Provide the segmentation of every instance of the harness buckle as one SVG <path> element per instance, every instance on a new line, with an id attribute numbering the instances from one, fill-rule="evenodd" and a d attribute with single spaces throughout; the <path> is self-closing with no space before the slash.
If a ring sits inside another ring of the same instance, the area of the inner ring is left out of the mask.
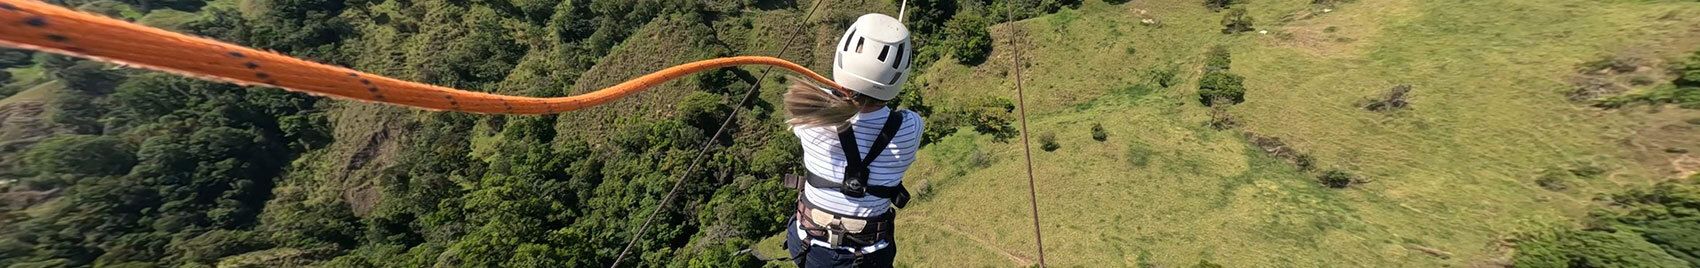
<path id="1" fill-rule="evenodd" d="M 867 188 L 865 184 L 866 179 L 857 179 L 860 178 L 865 178 L 868 174 L 861 172 L 854 172 L 850 173 L 847 173 L 840 189 L 841 193 L 849 197 L 859 198 L 867 196 Z"/>

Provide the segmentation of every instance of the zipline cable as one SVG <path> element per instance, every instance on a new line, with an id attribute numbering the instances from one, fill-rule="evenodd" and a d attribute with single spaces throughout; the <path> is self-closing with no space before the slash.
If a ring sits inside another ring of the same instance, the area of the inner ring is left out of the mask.
<path id="1" fill-rule="evenodd" d="M 564 112 L 603 104 L 697 72 L 738 65 L 764 65 L 780 67 L 803 75 L 820 84 L 843 90 L 843 86 L 802 66 L 776 57 L 746 56 L 711 59 L 674 66 L 602 89 L 574 96 L 545 98 L 501 95 L 456 89 L 402 80 L 314 62 L 201 37 L 197 37 L 73 10 L 39 1 L 25 0 L 0 0 L 0 45 L 40 51 L 162 71 L 203 79 L 246 85 L 262 85 L 311 94 L 437 110 L 506 114 L 548 114 Z"/>
<path id="2" fill-rule="evenodd" d="M 1019 118 L 1021 127 L 1023 150 L 1026 166 L 1030 206 L 1032 213 L 1033 231 L 1035 236 L 1039 266 L 1044 268 L 1046 265 L 1036 192 L 1036 185 L 1032 161 L 1031 147 L 1028 139 L 1029 135 L 1025 110 L 1024 92 L 1022 88 L 1021 64 L 1021 45 L 1019 41 L 1019 27 L 1015 23 L 1013 12 L 1014 8 L 1010 7 L 1006 12 L 1013 51 L 1012 64 L 1014 71 L 1014 85 L 1017 92 Z"/>
<path id="3" fill-rule="evenodd" d="M 760 78 L 747 89 L 738 106 L 733 107 L 729 115 L 720 125 L 712 136 L 708 140 L 704 141 L 701 147 L 684 172 L 679 175 L 672 187 L 664 198 L 648 216 L 638 230 L 633 234 L 610 267 L 617 268 L 628 254 L 637 240 L 641 238 L 655 218 L 675 197 L 689 174 L 693 173 L 705 154 L 719 138 L 732 121 L 736 119 L 740 111 L 739 107 L 745 106 L 758 90 L 762 81 L 766 80 L 772 69 L 771 66 L 764 69 Z M 783 56 L 790 48 L 793 41 L 800 35 L 803 28 L 821 6 L 820 2 L 826 2 L 827 9 L 834 2 L 830 1 L 818 1 L 810 7 L 804 18 L 804 22 L 798 24 L 794 34 L 787 38 L 780 48 L 777 56 Z"/>

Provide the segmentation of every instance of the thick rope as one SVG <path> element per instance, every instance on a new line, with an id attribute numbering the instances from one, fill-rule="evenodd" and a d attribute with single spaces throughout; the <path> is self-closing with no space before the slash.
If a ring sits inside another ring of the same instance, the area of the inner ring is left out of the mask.
<path id="1" fill-rule="evenodd" d="M 764 65 L 780 67 L 803 75 L 821 84 L 842 89 L 837 83 L 800 65 L 775 57 L 747 56 L 711 59 L 674 66 L 606 88 L 574 96 L 543 98 L 501 95 L 461 90 L 402 80 L 314 62 L 201 37 L 197 37 L 77 11 L 33 0 L 0 0 L 0 45 L 40 51 L 174 73 L 186 76 L 245 85 L 264 85 L 311 94 L 437 110 L 509 114 L 547 114 L 564 112 L 603 104 L 697 72 L 738 65 Z"/>
<path id="2" fill-rule="evenodd" d="M 644 222 L 628 241 L 614 261 L 610 268 L 617 268 L 627 256 L 637 240 L 641 238 L 655 218 L 676 196 L 689 174 L 694 173 L 696 168 L 713 144 L 721 137 L 725 130 L 741 111 L 738 107 L 745 107 L 759 89 L 760 82 L 766 80 L 772 69 L 772 67 L 764 69 L 759 79 L 748 88 L 740 101 L 740 105 L 733 108 L 730 114 L 720 125 L 710 139 L 705 140 L 698 152 L 692 159 L 685 172 L 680 174 L 667 194 L 651 213 L 647 216 Z M 789 49 L 793 41 L 800 35 L 800 31 L 807 23 L 821 4 L 817 1 L 815 5 L 811 6 L 802 23 L 797 24 L 798 33 L 793 33 L 782 45 L 777 55 L 782 57 Z M 827 2 L 826 7 L 830 8 L 831 2 Z"/>
<path id="3" fill-rule="evenodd" d="M 1036 243 L 1039 267 L 1045 267 L 1046 265 L 1036 192 L 1036 184 L 1033 169 L 1031 147 L 1029 143 L 1029 133 L 1025 109 L 1024 92 L 1022 88 L 1021 64 L 1021 46 L 1017 38 L 1019 27 L 1014 24 L 1013 7 L 1005 11 L 1009 20 L 1011 43 L 1013 50 L 1012 64 L 1014 69 L 1014 84 L 1017 91 L 1019 118 L 1022 136 L 1023 150 L 1025 159 L 1028 184 L 1029 197 L 1033 227 Z"/>

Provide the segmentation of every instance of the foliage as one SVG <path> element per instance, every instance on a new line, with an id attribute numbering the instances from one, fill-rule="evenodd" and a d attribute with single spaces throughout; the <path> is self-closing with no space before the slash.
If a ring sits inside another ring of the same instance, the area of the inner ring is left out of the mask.
<path id="1" fill-rule="evenodd" d="M 990 22 L 984 17 L 975 12 L 959 14 L 946 23 L 946 40 L 942 42 L 942 47 L 949 52 L 958 63 L 969 65 L 977 65 L 985 61 L 991 52 L 992 48 L 992 41 L 988 29 Z"/>
<path id="2" fill-rule="evenodd" d="M 1094 140 L 1102 142 L 1107 140 L 1108 135 L 1106 131 L 1100 123 L 1094 123 L 1091 128 L 1091 135 Z"/>
<path id="3" fill-rule="evenodd" d="M 1237 104 L 1243 102 L 1245 90 L 1243 86 L 1244 77 L 1229 72 L 1231 64 L 1230 54 L 1225 47 L 1218 46 L 1211 49 L 1207 54 L 1207 60 L 1205 66 L 1205 73 L 1199 80 L 1199 101 L 1206 106 L 1227 105 Z"/>
<path id="4" fill-rule="evenodd" d="M 75 174 L 100 176 L 113 175 L 121 175 L 129 172 L 131 166 L 137 164 L 130 145 L 114 137 L 108 136 L 78 135 L 65 135 L 47 139 L 29 149 L 24 155 L 24 159 L 34 171 L 44 173 Z"/>
<path id="5" fill-rule="evenodd" d="M 1204 75 L 1200 82 L 1199 101 L 1206 106 L 1225 105 L 1237 104 L 1245 101 L 1244 97 L 1245 91 L 1242 84 L 1244 78 L 1238 75 L 1224 72 L 1212 72 Z"/>
<path id="6" fill-rule="evenodd" d="M 1345 188 L 1356 182 L 1358 179 L 1356 175 L 1340 170 L 1327 170 L 1318 177 L 1319 182 L 1330 188 Z"/>
<path id="7" fill-rule="evenodd" d="M 1253 19 L 1247 14 L 1247 10 L 1243 7 L 1235 7 L 1228 11 L 1224 16 L 1221 22 L 1224 28 L 1221 33 L 1228 34 L 1235 34 L 1237 33 L 1253 31 Z"/>
<path id="8" fill-rule="evenodd" d="M 1008 99 L 993 97 L 983 97 L 979 98 L 971 98 L 958 105 L 948 108 L 929 120 L 934 120 L 928 123 L 928 131 L 940 131 L 928 135 L 936 135 L 940 138 L 951 133 L 944 130 L 953 131 L 957 128 L 967 126 L 979 133 L 991 135 L 994 141 L 1005 142 L 1019 134 L 1014 125 L 1014 103 Z"/>
<path id="9" fill-rule="evenodd" d="M 1673 104 L 1679 107 L 1689 109 L 1700 109 L 1700 51 L 1695 51 L 1685 60 L 1672 66 L 1672 72 L 1677 75 L 1670 85 L 1661 86 L 1644 92 L 1616 96 L 1599 100 L 1593 106 L 1605 108 L 1618 108 L 1636 104 L 1656 105 L 1667 104 Z M 1606 63 L 1595 63 L 1608 66 L 1602 68 L 1610 68 L 1612 62 L 1618 62 L 1613 60 Z"/>
<path id="10" fill-rule="evenodd" d="M 1589 216 L 1589 228 L 1577 230 L 1560 230 L 1533 234 L 1519 242 L 1514 260 L 1518 266 L 1545 267 L 1569 266 L 1574 267 L 1689 267 L 1700 263 L 1700 236 L 1700 180 L 1690 179 L 1682 182 L 1672 181 L 1634 189 L 1607 197 L 1608 205 L 1597 209 Z"/>
<path id="11" fill-rule="evenodd" d="M 736 107 L 741 89 L 756 81 L 744 69 L 728 68 L 696 77 L 674 103 L 651 106 L 656 112 L 592 111 L 560 116 L 501 116 L 438 112 L 411 112 L 353 104 L 319 107 L 317 99 L 280 90 L 203 82 L 160 73 L 125 71 L 94 63 L 47 55 L 31 60 L 71 87 L 50 104 L 57 121 L 83 134 L 52 138 L 37 147 L 30 170 L 62 190 L 65 208 L 0 227 L 0 265 L 152 267 L 259 266 L 402 267 L 455 266 L 583 267 L 609 264 L 651 210 L 664 206 L 628 261 L 640 266 L 758 266 L 763 263 L 740 251 L 781 230 L 796 195 L 771 178 L 800 171 L 799 142 L 769 114 L 773 107 L 757 98 L 749 107 Z M 745 14 L 796 16 L 806 11 L 782 1 L 480 1 L 256 0 L 228 6 L 189 1 L 119 1 L 138 9 L 167 8 L 146 20 L 201 35 L 410 80 L 534 96 L 557 96 L 598 77 L 579 78 L 593 67 L 636 68 L 602 58 L 642 37 L 651 42 L 656 32 L 693 37 L 674 46 L 690 57 L 747 54 L 766 45 L 739 46 L 745 36 L 736 22 L 762 18 Z M 963 48 L 958 58 L 984 58 L 991 46 L 989 1 L 916 1 L 909 14 L 920 54 Z M 907 93 L 897 104 L 925 113 L 933 139 L 951 135 L 934 130 L 970 127 L 1002 141 L 1014 136 L 1012 102 L 991 96 L 935 111 L 917 94 Z M 556 127 L 582 124 L 590 117 L 612 121 L 595 136 Z M 743 109 L 721 141 L 706 141 L 732 109 Z M 972 147 L 966 164 L 986 166 L 991 156 Z M 1080 2 L 1048 0 L 1030 4 L 1054 11 Z M 684 181 L 676 199 L 663 205 L 662 197 L 678 179 Z M 688 162 L 707 143 L 705 161 L 692 169 Z"/>
<path id="12" fill-rule="evenodd" d="M 31 52 L 24 50 L 5 48 L 0 48 L 0 69 L 27 66 L 33 63 Z"/>
<path id="13" fill-rule="evenodd" d="M 1048 133 L 1040 134 L 1037 138 L 1041 145 L 1041 149 L 1042 149 L 1048 152 L 1057 150 L 1061 147 L 1057 142 L 1054 133 Z"/>
<path id="14" fill-rule="evenodd" d="M 1171 87 L 1180 84 L 1179 78 L 1177 75 L 1178 70 L 1172 67 L 1167 68 L 1155 68 L 1147 70 L 1145 76 L 1150 83 L 1158 85 L 1163 88 Z"/>
<path id="15" fill-rule="evenodd" d="M 1205 7 L 1214 12 L 1217 12 L 1228 8 L 1233 5 L 1242 3 L 1246 0 L 1204 0 Z"/>

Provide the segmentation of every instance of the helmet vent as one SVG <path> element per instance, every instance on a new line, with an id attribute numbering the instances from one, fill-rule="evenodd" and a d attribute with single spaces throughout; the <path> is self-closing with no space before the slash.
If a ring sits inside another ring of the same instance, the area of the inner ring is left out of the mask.
<path id="1" fill-rule="evenodd" d="M 892 61 L 892 65 L 891 65 L 893 69 L 899 69 L 900 64 L 903 64 L 904 56 L 906 49 L 906 44 L 900 44 L 897 51 L 895 56 L 896 58 Z"/>
<path id="2" fill-rule="evenodd" d="M 890 82 L 886 83 L 889 85 L 893 85 L 894 86 L 903 75 L 903 72 L 897 72 L 892 75 Z"/>
<path id="3" fill-rule="evenodd" d="M 887 60 L 887 56 L 891 48 L 888 44 L 882 48 L 882 49 L 880 53 L 877 58 L 878 60 L 883 62 Z"/>
<path id="4" fill-rule="evenodd" d="M 849 41 L 853 38 L 854 38 L 857 30 L 856 29 L 852 29 L 845 37 L 845 39 L 841 42 L 845 45 L 844 46 L 841 51 L 849 51 L 850 47 L 850 43 Z"/>
<path id="5" fill-rule="evenodd" d="M 858 53 L 863 53 L 863 49 L 865 41 L 865 37 L 860 37 L 862 38 L 857 38 L 857 40 L 855 52 Z"/>

